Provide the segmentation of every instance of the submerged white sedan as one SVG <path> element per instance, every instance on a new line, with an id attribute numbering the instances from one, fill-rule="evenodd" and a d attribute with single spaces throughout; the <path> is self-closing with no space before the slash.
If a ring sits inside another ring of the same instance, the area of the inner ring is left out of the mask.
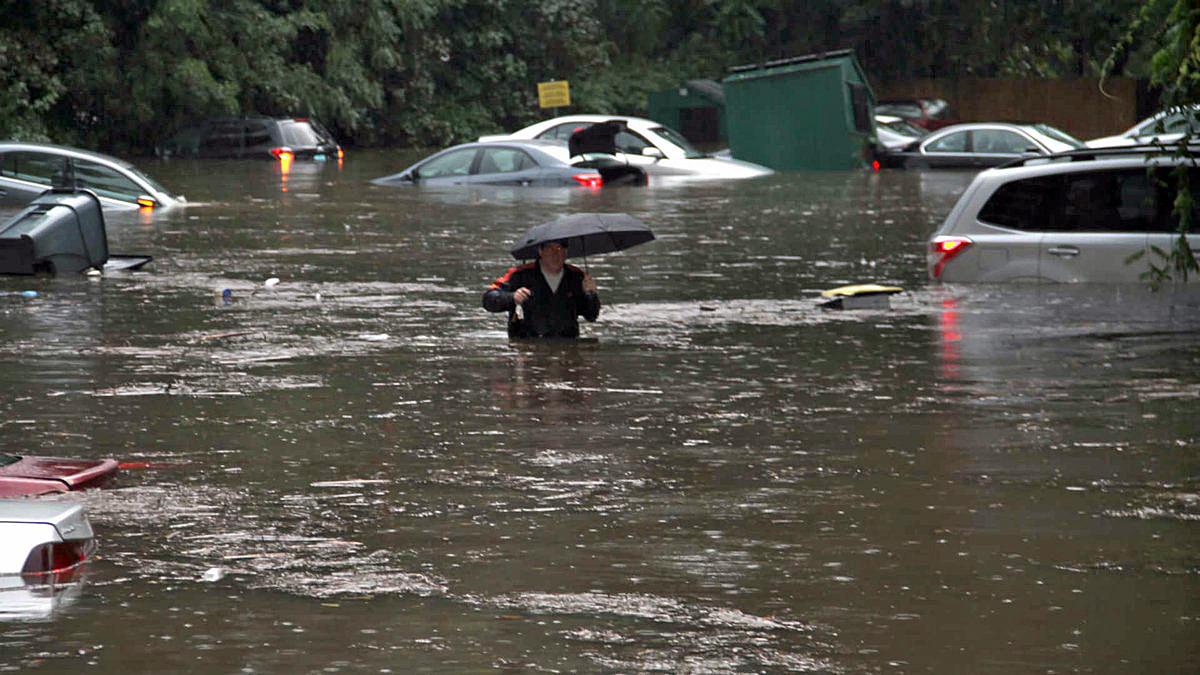
<path id="1" fill-rule="evenodd" d="M 50 188 L 84 188 L 96 193 L 105 213 L 150 208 L 157 209 L 175 206 L 187 202 L 182 196 L 175 195 L 128 162 L 111 156 L 70 147 L 43 143 L 4 141 L 0 143 L 0 207 L 24 206 Z"/>
<path id="2" fill-rule="evenodd" d="M 695 148 L 678 132 L 655 121 L 634 117 L 607 115 L 569 115 L 546 120 L 519 130 L 511 134 L 482 136 L 479 140 L 484 142 L 519 139 L 539 139 L 568 141 L 575 133 L 600 123 L 616 123 L 623 127 L 615 137 L 615 150 L 612 154 L 618 161 L 641 167 L 648 175 L 725 179 L 749 178 L 771 174 L 773 170 L 760 165 L 727 157 L 712 156 Z"/>

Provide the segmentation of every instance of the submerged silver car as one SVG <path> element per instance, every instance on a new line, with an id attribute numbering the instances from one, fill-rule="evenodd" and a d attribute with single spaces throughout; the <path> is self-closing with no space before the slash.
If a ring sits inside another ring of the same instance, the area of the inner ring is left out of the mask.
<path id="1" fill-rule="evenodd" d="M 1154 249 L 1168 251 L 1177 237 L 1178 218 L 1173 212 L 1176 193 L 1173 169 L 1186 166 L 1194 190 L 1200 190 L 1200 154 L 1180 155 L 1144 148 L 1078 151 L 1042 158 L 1028 159 L 978 174 L 928 243 L 927 261 L 930 278 L 945 282 L 1080 282 L 1139 283 L 1150 262 L 1162 263 Z M 1187 236 L 1192 250 L 1200 250 L 1200 231 Z M 1194 216 L 1200 223 L 1200 208 L 1194 207 Z"/>
<path id="2" fill-rule="evenodd" d="M 185 199 L 172 193 L 128 162 L 111 156 L 65 146 L 40 143 L 8 141 L 0 143 L 0 206 L 24 206 L 50 188 L 81 188 L 93 191 L 99 197 L 103 210 L 132 210 L 142 208 L 164 208 L 184 203 Z"/>
<path id="3" fill-rule="evenodd" d="M 1200 104 L 1184 107 L 1164 110 L 1139 122 L 1121 134 L 1093 139 L 1085 142 L 1088 147 L 1095 148 L 1117 147 L 1152 144 L 1156 143 L 1167 145 L 1178 142 L 1186 132 L 1194 138 L 1200 135 Z"/>
<path id="4" fill-rule="evenodd" d="M 1064 152 L 1084 148 L 1084 144 L 1063 131 L 1044 124 L 964 123 L 945 127 L 898 149 L 889 152 L 883 159 L 884 166 L 899 168 L 979 168 L 997 166 L 1025 157 Z"/>
<path id="5" fill-rule="evenodd" d="M 619 183 L 645 184 L 645 174 L 640 169 L 617 162 L 588 159 L 569 164 L 570 154 L 566 142 L 547 140 L 525 140 L 521 141 L 475 142 L 454 146 L 428 157 L 399 173 L 371 180 L 373 184 L 387 186 L 414 185 L 439 186 L 474 185 L 551 187 L 568 186 L 595 188 Z"/>

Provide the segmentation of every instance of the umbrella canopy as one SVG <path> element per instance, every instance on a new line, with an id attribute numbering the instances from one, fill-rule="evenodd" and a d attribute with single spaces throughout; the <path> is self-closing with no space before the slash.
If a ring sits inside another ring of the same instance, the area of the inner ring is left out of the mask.
<path id="1" fill-rule="evenodd" d="M 564 216 L 531 228 L 515 242 L 511 253 L 518 260 L 537 258 L 539 245 L 553 241 L 565 241 L 568 248 L 568 257 L 577 257 L 607 253 L 625 249 L 656 239 L 649 227 L 636 218 L 624 213 L 578 213 Z"/>

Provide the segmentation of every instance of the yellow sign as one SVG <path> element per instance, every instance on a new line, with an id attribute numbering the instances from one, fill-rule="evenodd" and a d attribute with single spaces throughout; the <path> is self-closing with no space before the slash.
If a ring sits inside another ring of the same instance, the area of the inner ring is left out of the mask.
<path id="1" fill-rule="evenodd" d="M 562 107 L 570 105 L 570 94 L 568 80 L 537 83 L 540 108 Z"/>

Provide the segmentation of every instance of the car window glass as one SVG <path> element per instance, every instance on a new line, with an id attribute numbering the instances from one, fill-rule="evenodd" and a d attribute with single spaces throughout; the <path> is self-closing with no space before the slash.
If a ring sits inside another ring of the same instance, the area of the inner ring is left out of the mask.
<path id="1" fill-rule="evenodd" d="M 325 144 L 332 145 L 336 144 L 331 132 L 317 121 L 310 119 L 308 123 L 321 142 Z"/>
<path id="2" fill-rule="evenodd" d="M 454 151 L 435 157 L 418 167 L 418 172 L 421 178 L 430 178 L 444 176 L 464 176 L 470 174 L 470 168 L 477 152 L 475 148 L 468 148 Z"/>
<path id="3" fill-rule="evenodd" d="M 571 122 L 557 125 L 539 134 L 536 138 L 546 139 L 569 140 L 570 136 L 579 130 L 592 126 L 591 122 Z"/>
<path id="4" fill-rule="evenodd" d="M 651 130 L 684 150 L 685 157 L 690 158 L 696 158 L 705 157 L 706 155 L 697 149 L 680 133 L 668 127 L 656 127 Z"/>
<path id="5" fill-rule="evenodd" d="M 1064 197 L 1062 211 L 1052 224 L 1052 229 L 1060 231 L 1098 231 L 1147 230 L 1154 217 L 1154 202 L 1147 171 L 1140 170 L 1131 172 L 1086 172 L 1066 176 L 1063 191 Z M 1124 207 L 1125 216 L 1123 220 L 1121 205 L 1128 200 Z"/>
<path id="6" fill-rule="evenodd" d="M 68 185 L 68 169 L 65 157 L 45 153 L 20 151 L 6 153 L 0 161 L 0 175 L 30 182 L 49 187 L 62 187 Z"/>
<path id="7" fill-rule="evenodd" d="M 245 143 L 246 147 L 252 147 L 267 146 L 272 144 L 272 139 L 269 126 L 262 122 L 247 122 L 244 127 Z"/>
<path id="8" fill-rule="evenodd" d="M 927 152 L 938 153 L 965 152 L 967 147 L 967 131 L 952 133 L 928 143 L 925 147 Z"/>
<path id="9" fill-rule="evenodd" d="M 238 122 L 222 122 L 214 125 L 201 143 L 201 149 L 209 151 L 235 151 L 241 147 L 242 139 L 242 124 Z"/>
<path id="10" fill-rule="evenodd" d="M 528 168 L 533 163 L 524 152 L 518 149 L 501 147 L 484 149 L 477 173 L 482 174 L 515 172 Z"/>
<path id="11" fill-rule="evenodd" d="M 627 130 L 619 131 L 615 137 L 615 145 L 617 150 L 629 154 L 641 154 L 643 149 L 651 146 L 651 144 L 637 133 Z"/>
<path id="12" fill-rule="evenodd" d="M 89 189 L 94 191 L 100 196 L 127 201 L 136 201 L 137 197 L 146 192 L 132 180 L 112 168 L 89 161 L 77 159 L 73 161 L 75 183 L 76 187 Z"/>
<path id="13" fill-rule="evenodd" d="M 1037 148 L 1036 144 L 1021 135 L 1011 131 L 996 129 L 978 129 L 973 132 L 973 150 L 978 153 L 995 154 L 1020 154 L 1031 148 Z"/>
<path id="14" fill-rule="evenodd" d="M 1165 133 L 1182 133 L 1186 131 L 1190 128 L 1194 131 L 1200 129 L 1200 125 L 1195 116 L 1195 112 L 1182 111 L 1171 115 L 1162 120 L 1162 127 Z M 1157 124 L 1150 126 L 1148 133 L 1154 133 L 1157 129 Z"/>
<path id="15" fill-rule="evenodd" d="M 280 125 L 285 145 L 294 148 L 312 147 L 321 144 L 317 135 L 312 129 L 307 122 L 283 122 Z"/>
<path id="16" fill-rule="evenodd" d="M 918 138 L 925 135 L 926 131 L 902 119 L 886 122 L 877 122 L 877 126 L 887 129 L 896 133 L 914 138 Z"/>
<path id="17" fill-rule="evenodd" d="M 901 117 L 920 119 L 923 115 L 922 109 L 916 104 L 894 103 L 885 103 L 877 106 L 876 111 L 880 113 L 884 113 Z"/>
<path id="18" fill-rule="evenodd" d="M 1054 127 L 1044 124 L 1036 124 L 1032 127 L 1043 135 L 1077 149 L 1082 149 L 1086 147 L 1084 143 L 1063 131 Z"/>
<path id="19" fill-rule="evenodd" d="M 1040 231 L 1048 228 L 1051 214 L 1054 209 L 1061 191 L 1061 178 L 1057 176 L 1047 176 L 1013 181 L 1000 186 L 988 200 L 980 211 L 978 219 L 983 222 L 1014 229 Z"/>

